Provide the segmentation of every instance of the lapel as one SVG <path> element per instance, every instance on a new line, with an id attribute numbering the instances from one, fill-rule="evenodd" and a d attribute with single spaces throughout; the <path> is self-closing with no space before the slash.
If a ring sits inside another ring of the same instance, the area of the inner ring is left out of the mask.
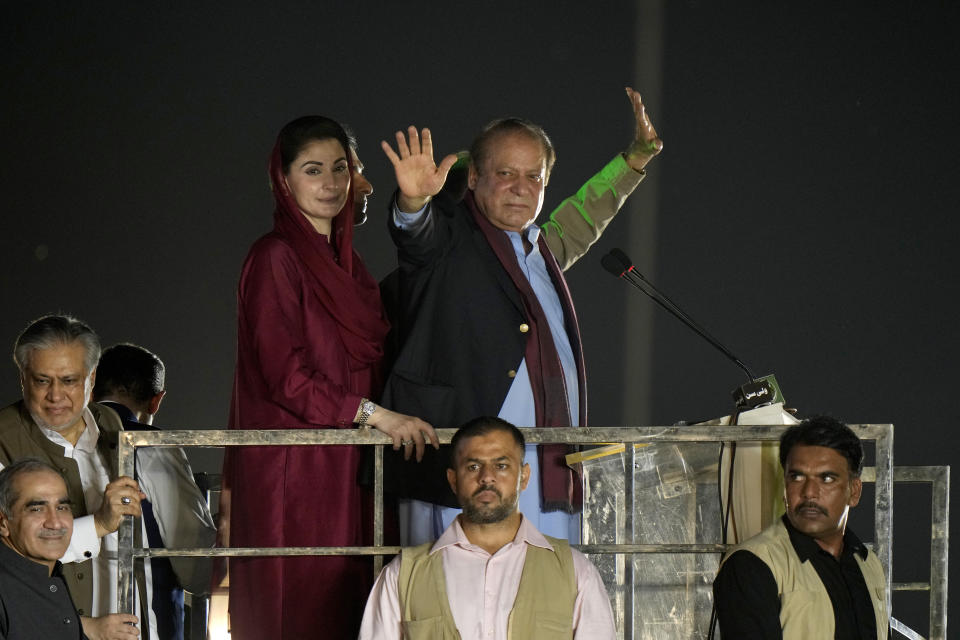
<path id="1" fill-rule="evenodd" d="M 495 281 L 506 297 L 523 317 L 527 315 L 520 295 L 509 274 L 500 262 L 485 236 L 472 217 L 465 204 L 459 204 L 457 213 L 462 216 L 468 226 L 469 232 L 469 239 L 475 254 L 479 257 L 480 265 L 493 281 Z"/>
<path id="2" fill-rule="evenodd" d="M 92 403 L 88 405 L 99 428 L 99 435 L 97 447 L 107 464 L 108 474 L 111 481 L 119 476 L 118 469 L 119 463 L 118 452 L 119 434 L 123 429 L 119 416 L 112 410 L 97 403 Z"/>

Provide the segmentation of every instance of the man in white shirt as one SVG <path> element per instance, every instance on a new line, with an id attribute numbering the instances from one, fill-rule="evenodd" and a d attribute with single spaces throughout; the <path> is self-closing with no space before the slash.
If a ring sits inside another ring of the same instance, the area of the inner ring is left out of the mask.
<path id="1" fill-rule="evenodd" d="M 115 559 L 117 530 L 124 515 L 141 516 L 140 500 L 145 498 L 137 483 L 129 477 L 117 477 L 117 435 L 123 428 L 115 412 L 90 402 L 100 350 L 98 337 L 86 324 L 68 316 L 47 316 L 32 322 L 16 340 L 14 359 L 20 370 L 23 400 L 0 410 L 0 465 L 8 465 L 22 457 L 36 457 L 60 470 L 65 478 L 75 518 L 73 536 L 64 558 L 64 574 L 86 635 L 92 640 L 134 638 L 139 635 L 136 616 L 112 613 L 116 600 L 116 571 L 110 572 L 110 555 Z"/>
<path id="2" fill-rule="evenodd" d="M 479 417 L 460 428 L 452 440 L 452 468 L 447 469 L 447 479 L 463 510 L 436 542 L 406 549 L 381 572 L 367 603 L 360 634 L 361 640 L 448 638 L 508 640 L 569 637 L 581 640 L 615 638 L 615 627 L 607 593 L 595 567 L 585 557 L 562 540 L 542 535 L 518 510 L 519 493 L 527 487 L 531 467 L 523 462 L 525 442 L 521 431 L 501 418 Z"/>
<path id="3" fill-rule="evenodd" d="M 137 450 L 135 477 L 148 498 L 141 504 L 145 546 L 169 548 L 211 547 L 215 544 L 216 529 L 205 498 L 195 483 L 191 466 L 182 448 L 147 447 Z M 159 357 L 140 345 L 124 343 L 106 348 L 100 356 L 93 393 L 96 402 L 113 410 L 121 417 L 124 430 L 158 430 L 152 423 L 166 394 L 166 369 Z M 212 563 L 210 558 L 147 558 L 144 567 L 151 610 L 150 625 L 152 636 L 167 640 L 184 640 L 184 589 L 197 596 L 209 593 Z"/>

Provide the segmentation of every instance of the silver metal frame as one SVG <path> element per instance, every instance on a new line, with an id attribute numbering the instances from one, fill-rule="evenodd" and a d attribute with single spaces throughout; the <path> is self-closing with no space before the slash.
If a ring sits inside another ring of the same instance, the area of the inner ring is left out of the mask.
<path id="1" fill-rule="evenodd" d="M 894 467 L 894 483 L 930 483 L 932 495 L 931 500 L 931 524 L 930 577 L 928 582 L 892 583 L 890 591 L 929 591 L 929 636 L 931 640 L 945 640 L 947 625 L 948 578 L 950 466 L 908 466 L 906 467 Z"/>
<path id="2" fill-rule="evenodd" d="M 328 445 L 392 445 L 389 437 L 374 430 L 276 430 L 127 431 L 121 434 L 118 454 L 120 474 L 133 476 L 135 448 L 144 446 L 181 447 Z M 383 546 L 383 446 L 375 446 L 375 488 L 374 547 L 326 547 L 147 549 L 134 547 L 134 519 L 126 516 L 119 529 L 118 562 L 119 612 L 133 612 L 134 599 L 134 562 L 136 558 L 174 556 L 232 556 L 375 555 L 375 571 L 379 572 L 384 555 L 399 553 L 400 546 Z M 677 426 L 523 429 L 528 444 L 557 443 L 580 444 L 614 443 L 776 441 L 788 427 L 783 425 L 757 426 L 697 426 Z M 920 467 L 897 471 L 897 479 L 906 482 L 932 482 L 934 517 L 931 556 L 931 583 L 892 584 L 894 589 L 929 590 L 931 595 L 931 640 L 945 639 L 946 624 L 949 467 Z M 894 477 L 893 456 L 893 425 L 887 424 L 849 425 L 861 439 L 875 442 L 875 466 L 865 469 L 864 480 L 876 483 L 873 548 L 885 569 L 888 586 L 892 583 L 892 498 Z M 583 553 L 719 553 L 727 548 L 721 544 L 637 544 L 634 538 L 632 511 L 627 509 L 627 544 L 578 545 Z M 632 504 L 633 482 L 633 464 L 625 460 L 625 485 L 627 504 Z M 455 429 L 437 429 L 440 443 L 449 443 Z M 632 637 L 632 614 L 625 616 L 624 638 Z M 633 612 L 632 590 L 627 590 L 626 612 Z M 625 567 L 632 584 L 632 563 L 626 562 Z M 625 445 L 625 456 L 632 457 L 634 448 Z"/>

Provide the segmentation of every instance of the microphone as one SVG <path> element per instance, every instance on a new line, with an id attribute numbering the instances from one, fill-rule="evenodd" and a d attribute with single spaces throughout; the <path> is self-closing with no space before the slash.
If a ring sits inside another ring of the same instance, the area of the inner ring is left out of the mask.
<path id="1" fill-rule="evenodd" d="M 629 270 L 630 266 L 624 268 L 621 262 L 618 260 L 613 251 L 611 251 L 603 256 L 601 259 L 601 264 L 604 269 L 616 277 L 621 277 Z"/>
<path id="2" fill-rule="evenodd" d="M 607 270 L 618 277 L 622 277 L 627 282 L 647 295 L 659 305 L 677 317 L 697 333 L 722 350 L 726 349 L 702 327 L 698 324 L 664 293 L 662 292 L 635 267 L 629 257 L 620 248 L 614 248 L 602 258 L 601 262 Z M 740 360 L 731 354 L 726 354 L 730 357 L 734 358 L 740 367 L 744 369 L 750 379 L 755 378 Z M 650 287 L 648 291 L 643 285 Z"/>
<path id="3" fill-rule="evenodd" d="M 774 401 L 775 391 L 767 379 L 758 379 L 744 362 L 696 322 L 678 305 L 640 273 L 628 256 L 618 248 L 614 248 L 601 258 L 601 264 L 605 270 L 639 290 L 722 353 L 747 375 L 749 382 L 732 392 L 738 406 L 751 408 Z"/>

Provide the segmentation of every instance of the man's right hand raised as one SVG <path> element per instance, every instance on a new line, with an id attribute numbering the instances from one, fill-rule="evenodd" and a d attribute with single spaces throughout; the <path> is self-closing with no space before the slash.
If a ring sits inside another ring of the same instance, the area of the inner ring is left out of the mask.
<path id="1" fill-rule="evenodd" d="M 106 485 L 102 502 L 100 507 L 94 514 L 94 519 L 97 535 L 103 537 L 108 534 L 117 531 L 123 516 L 130 515 L 137 517 L 141 515 L 140 501 L 146 499 L 146 495 L 140 491 L 139 486 L 131 477 L 122 476 Z"/>
<path id="2" fill-rule="evenodd" d="M 442 188 L 448 173 L 457 160 L 457 155 L 447 155 L 438 166 L 434 163 L 432 139 L 429 128 L 424 128 L 419 135 L 415 126 L 409 126 L 406 137 L 402 131 L 396 131 L 397 152 L 385 141 L 381 141 L 381 146 L 394 167 L 399 191 L 396 204 L 403 213 L 414 213 L 423 208 Z"/>

